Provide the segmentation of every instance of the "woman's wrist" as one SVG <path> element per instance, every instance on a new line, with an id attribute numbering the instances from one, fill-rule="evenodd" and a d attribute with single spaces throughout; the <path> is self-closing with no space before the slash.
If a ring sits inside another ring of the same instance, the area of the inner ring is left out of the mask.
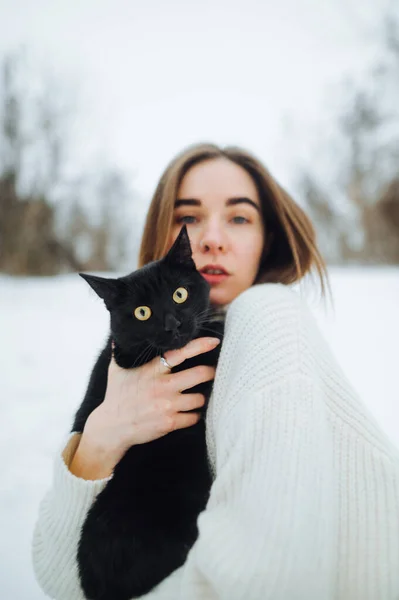
<path id="1" fill-rule="evenodd" d="M 117 462 L 106 449 L 90 442 L 86 439 L 83 433 L 74 455 L 69 466 L 69 471 L 75 476 L 85 480 L 97 480 L 110 477 Z"/>

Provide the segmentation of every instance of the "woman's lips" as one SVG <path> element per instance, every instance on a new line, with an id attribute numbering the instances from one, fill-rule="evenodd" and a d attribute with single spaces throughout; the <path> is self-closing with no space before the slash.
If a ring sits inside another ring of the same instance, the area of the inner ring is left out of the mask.
<path id="1" fill-rule="evenodd" d="M 216 285 L 221 283 L 230 275 L 223 265 L 213 264 L 209 264 L 204 266 L 199 270 L 201 274 L 207 282 L 211 285 Z M 213 273 L 209 271 L 220 271 L 220 273 Z"/>
<path id="2" fill-rule="evenodd" d="M 212 274 L 205 272 L 201 272 L 201 274 L 204 278 L 210 285 L 213 285 L 220 284 L 230 276 L 226 273 L 218 274 Z"/>

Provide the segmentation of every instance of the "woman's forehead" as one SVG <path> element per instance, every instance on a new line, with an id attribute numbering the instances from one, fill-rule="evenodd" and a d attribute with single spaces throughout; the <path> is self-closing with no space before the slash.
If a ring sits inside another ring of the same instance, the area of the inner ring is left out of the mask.
<path id="1" fill-rule="evenodd" d="M 259 205 L 259 200 L 256 186 L 252 178 L 244 168 L 229 160 L 223 157 L 207 160 L 197 164 L 190 168 L 183 178 L 178 190 L 177 199 L 197 199 L 203 202 L 210 200 L 224 202 L 230 198 L 235 197 L 247 197 L 254 201 Z"/>

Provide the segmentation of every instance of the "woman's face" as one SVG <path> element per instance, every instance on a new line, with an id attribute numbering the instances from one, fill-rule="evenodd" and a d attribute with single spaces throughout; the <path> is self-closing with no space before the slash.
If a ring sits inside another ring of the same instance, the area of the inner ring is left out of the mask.
<path id="1" fill-rule="evenodd" d="M 210 159 L 193 166 L 185 175 L 179 188 L 174 211 L 174 219 L 169 248 L 173 243 L 182 227 L 186 223 L 193 253 L 193 259 L 197 268 L 211 285 L 210 299 L 212 304 L 219 305 L 229 304 L 234 298 L 253 284 L 257 273 L 264 242 L 264 230 L 258 193 L 251 176 L 241 167 L 228 159 L 222 157 L 214 159 Z"/>

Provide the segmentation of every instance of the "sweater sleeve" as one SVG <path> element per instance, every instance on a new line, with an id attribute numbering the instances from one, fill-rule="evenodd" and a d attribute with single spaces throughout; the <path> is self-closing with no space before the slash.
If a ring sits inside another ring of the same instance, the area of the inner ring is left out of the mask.
<path id="1" fill-rule="evenodd" d="M 68 470 L 80 440 L 80 433 L 70 435 L 63 451 L 57 454 L 54 463 L 52 486 L 41 502 L 32 540 L 32 563 L 37 582 L 46 595 L 54 600 L 86 600 L 78 577 L 77 550 L 82 526 L 89 510 L 98 494 L 102 491 L 112 476 L 100 480 L 88 481 L 75 476 Z M 181 569 L 178 569 L 143 598 L 150 600 L 177 600 L 177 591 L 179 587 Z"/>
<path id="2" fill-rule="evenodd" d="M 53 484 L 41 502 L 32 540 L 32 561 L 36 578 L 43 591 L 51 598 L 58 600 L 84 600 L 84 596 L 79 582 L 76 556 L 81 527 L 94 500 L 112 476 L 105 479 L 93 481 L 87 481 L 73 475 L 68 469 L 80 440 L 80 434 L 75 433 L 70 436 L 63 452 L 57 455 L 54 464 Z"/>
<path id="3" fill-rule="evenodd" d="M 295 292 L 279 284 L 268 284 L 248 289 L 232 303 L 227 314 L 226 329 L 215 381 L 212 411 L 209 417 L 212 424 L 214 443 L 209 446 L 216 474 L 206 510 L 199 517 L 199 536 L 182 568 L 179 600 L 321 600 L 333 598 L 334 557 L 337 553 L 336 526 L 337 505 L 331 430 L 329 424 L 324 387 L 312 360 L 315 346 L 309 334 L 316 327 L 305 305 Z"/>
<path id="4" fill-rule="evenodd" d="M 193 547 L 183 568 L 179 600 L 247 600 L 315 600 L 332 598 L 332 550 L 334 546 L 334 510 L 331 449 L 324 416 L 317 390 L 312 381 L 301 377 L 290 377 L 280 384 L 259 392 L 237 405 L 225 428 L 219 430 L 220 441 L 217 447 L 217 475 L 206 510 L 199 517 L 199 538 Z"/>

